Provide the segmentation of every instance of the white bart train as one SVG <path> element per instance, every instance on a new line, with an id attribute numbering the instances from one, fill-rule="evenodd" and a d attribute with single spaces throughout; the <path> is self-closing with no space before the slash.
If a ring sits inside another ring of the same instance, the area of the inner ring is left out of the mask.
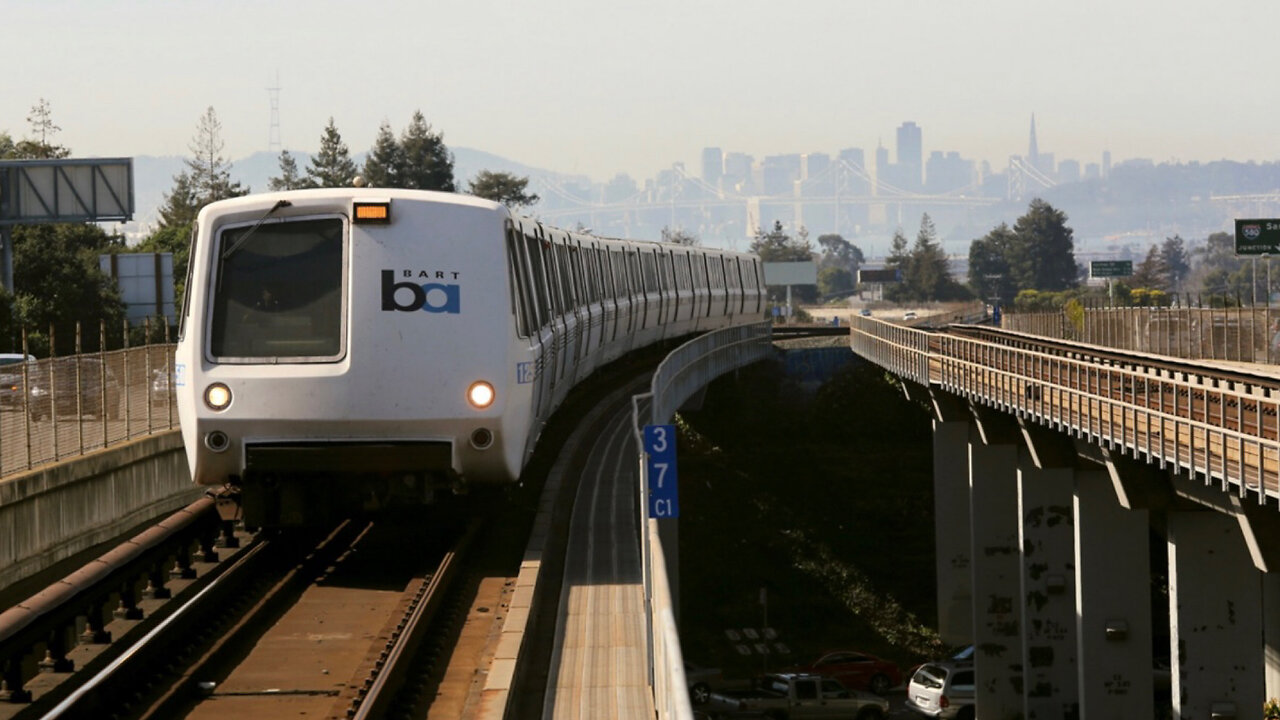
<path id="1" fill-rule="evenodd" d="M 212 203 L 200 212 L 192 245 L 175 369 L 181 427 L 193 480 L 200 485 L 224 487 L 243 501 L 246 522 L 254 526 L 311 524 L 339 508 L 396 500 L 428 501 L 435 491 L 466 485 L 510 483 L 517 479 L 547 418 L 575 385 L 596 369 L 635 349 L 666 339 L 762 319 L 766 301 L 762 265 L 754 255 L 707 248 L 605 238 L 557 229 L 512 214 L 501 204 L 463 195 L 391 189 L 347 188 L 260 194 Z"/>

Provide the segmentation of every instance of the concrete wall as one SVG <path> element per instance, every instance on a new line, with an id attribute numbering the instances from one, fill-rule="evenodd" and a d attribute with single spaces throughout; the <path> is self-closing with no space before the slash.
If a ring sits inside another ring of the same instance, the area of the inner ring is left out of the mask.
<path id="1" fill-rule="evenodd" d="M 0 480 L 0 588 L 30 576 L 95 545 L 111 539 L 144 522 L 187 505 L 202 495 L 202 489 L 192 485 L 179 431 L 170 430 Z"/>

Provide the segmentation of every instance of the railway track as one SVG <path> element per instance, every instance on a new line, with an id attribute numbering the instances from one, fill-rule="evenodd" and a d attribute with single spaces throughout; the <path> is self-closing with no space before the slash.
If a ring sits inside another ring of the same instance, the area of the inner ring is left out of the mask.
<path id="1" fill-rule="evenodd" d="M 175 537 L 209 522 L 207 500 L 130 541 L 74 575 L 0 615 L 0 643 L 7 672 L 0 718 L 71 718 L 108 716 L 138 718 L 207 717 L 277 718 L 283 714 L 341 718 L 383 717 L 395 703 L 417 703 L 419 694 L 401 692 L 408 680 L 424 685 L 423 670 L 412 670 L 416 653 L 432 635 L 450 632 L 435 623 L 486 513 L 454 511 L 445 518 L 383 518 L 372 522 L 347 520 L 327 532 L 243 536 L 244 546 L 189 562 L 180 558 L 189 539 Z M 99 606 L 111 601 L 134 608 L 82 633 L 82 644 L 60 648 L 58 639 L 69 635 L 76 616 L 87 612 L 84 598 Z M 166 582 L 159 593 L 153 585 L 157 561 L 167 566 L 170 555 L 191 577 Z M 124 590 L 96 591 L 84 579 L 94 574 Z M 129 588 L 148 582 L 148 599 L 131 601 Z M 437 654 L 450 643 L 427 642 Z"/>
<path id="2" fill-rule="evenodd" d="M 1129 351 L 1121 351 L 978 326 L 951 326 L 943 332 L 925 332 L 893 327 L 862 328 L 853 342 L 879 363 L 914 380 L 970 398 L 976 404 L 993 407 L 1079 437 L 1094 439 L 1122 452 L 1146 456 L 1162 465 L 1170 462 L 1204 479 L 1234 486 L 1242 496 L 1255 491 L 1260 501 L 1280 495 L 1280 378 L 1246 365 L 1206 364 Z"/>
<path id="3" fill-rule="evenodd" d="M 125 544 L 146 548 L 147 555 L 120 566 L 106 556 L 74 575 L 105 575 L 107 583 L 93 592 L 60 590 L 70 579 L 37 594 L 48 620 L 38 627 L 31 621 L 33 601 L 0 614 L 0 674 L 6 679 L 0 699 L 0 720 L 15 717 L 103 717 L 102 708 L 111 708 L 110 718 L 268 716 L 457 718 L 495 717 L 495 707 L 540 708 L 545 687 L 545 664 L 516 668 L 509 695 L 496 700 L 486 682 L 491 663 L 518 630 L 538 658 L 547 656 L 562 563 L 554 550 L 543 556 L 536 600 L 526 619 L 511 605 L 520 578 L 526 581 L 527 546 L 538 515 L 546 548 L 564 548 L 564 518 L 574 493 L 571 481 L 545 499 L 542 486 L 552 465 L 586 453 L 566 440 L 582 416 L 599 402 L 598 392 L 650 370 L 652 357 L 622 364 L 576 391 L 546 429 L 520 486 L 444 499 L 442 505 L 341 524 L 322 533 L 229 533 L 207 499 Z M 183 525 L 186 535 L 158 540 Z M 64 649 L 53 638 L 67 637 Z"/>

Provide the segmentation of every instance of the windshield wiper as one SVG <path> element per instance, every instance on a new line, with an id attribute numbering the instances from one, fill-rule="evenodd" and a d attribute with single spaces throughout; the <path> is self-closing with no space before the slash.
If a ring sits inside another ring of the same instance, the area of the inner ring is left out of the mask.
<path id="1" fill-rule="evenodd" d="M 217 291 L 220 291 L 222 282 L 224 265 L 225 261 L 239 249 L 262 225 L 274 212 L 281 208 L 291 206 L 291 202 L 281 198 L 271 208 L 264 213 L 252 227 L 242 235 L 229 247 L 219 254 Z"/>
<path id="2" fill-rule="evenodd" d="M 271 215 L 277 210 L 281 208 L 291 206 L 291 203 L 287 200 L 281 199 L 274 204 L 253 226 L 222 253 L 221 260 L 226 260 L 238 250 L 259 228 L 267 219 Z"/>

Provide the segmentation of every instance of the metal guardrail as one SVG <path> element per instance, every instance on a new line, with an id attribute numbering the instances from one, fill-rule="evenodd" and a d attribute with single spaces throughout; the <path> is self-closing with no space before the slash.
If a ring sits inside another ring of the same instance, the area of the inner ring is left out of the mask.
<path id="1" fill-rule="evenodd" d="M 861 317 L 853 319 L 851 341 L 854 352 L 894 373 L 924 385 L 938 387 L 984 405 L 1027 418 L 1089 440 L 1170 464 L 1245 496 L 1256 491 L 1260 502 L 1280 496 L 1280 440 L 1276 417 L 1280 417 L 1280 397 L 1270 388 L 1226 378 L 1209 367 L 1201 373 L 1180 372 L 1136 359 L 1120 364 L 1009 346 L 959 336 L 915 330 Z"/>
<path id="2" fill-rule="evenodd" d="M 166 343 L 102 352 L 59 357 L 0 366 L 0 478 L 178 426 L 178 420 L 173 383 L 174 344 Z"/>
<path id="3" fill-rule="evenodd" d="M 683 661 L 657 520 L 648 519 L 648 478 L 642 433 L 645 424 L 665 424 L 690 397 L 717 377 L 770 356 L 774 352 L 771 343 L 771 321 L 733 327 L 702 335 L 680 346 L 665 358 L 653 375 L 650 392 L 633 397 L 633 429 L 636 442 L 639 471 L 641 526 L 646 529 L 640 539 L 645 589 L 651 685 L 657 717 L 661 720 L 691 720 L 693 716 L 684 675 Z"/>

